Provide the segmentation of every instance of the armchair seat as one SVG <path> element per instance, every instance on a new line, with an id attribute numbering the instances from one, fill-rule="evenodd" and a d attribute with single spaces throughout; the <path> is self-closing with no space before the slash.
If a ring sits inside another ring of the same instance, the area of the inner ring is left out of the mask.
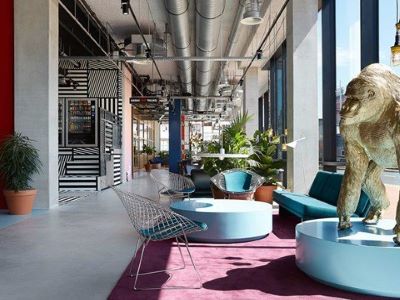
<path id="1" fill-rule="evenodd" d="M 156 225 L 154 227 L 141 229 L 140 232 L 141 235 L 148 238 L 151 238 L 151 240 L 164 240 L 181 234 L 179 233 L 183 231 L 189 232 L 197 228 L 201 228 L 201 230 L 207 230 L 207 224 L 200 222 L 194 221 L 192 220 L 193 223 L 181 223 L 176 220 L 169 220 Z"/>
<path id="2" fill-rule="evenodd" d="M 231 169 L 222 172 L 216 175 L 211 178 L 211 182 L 220 190 L 225 194 L 225 198 L 232 199 L 239 199 L 248 200 L 253 199 L 254 194 L 255 190 L 265 182 L 265 179 L 257 174 L 249 170 L 241 169 Z"/>

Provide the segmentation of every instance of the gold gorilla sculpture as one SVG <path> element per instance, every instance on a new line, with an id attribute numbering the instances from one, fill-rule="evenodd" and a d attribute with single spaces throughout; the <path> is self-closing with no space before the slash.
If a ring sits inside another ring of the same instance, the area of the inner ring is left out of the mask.
<path id="1" fill-rule="evenodd" d="M 349 83 L 346 90 L 346 100 L 343 105 L 341 111 L 340 131 L 345 143 L 346 168 L 339 196 L 337 210 L 339 218 L 339 229 L 345 229 L 351 227 L 350 217 L 356 210 L 361 189 L 365 191 L 371 200 L 372 208 L 363 221 L 367 223 L 375 223 L 380 219 L 382 210 L 390 205 L 386 194 L 385 187 L 381 180 L 381 174 L 384 168 L 398 168 L 400 164 L 400 78 L 387 67 L 381 64 L 372 64 L 363 69 L 358 76 Z M 394 241 L 400 245 L 400 200 L 397 207 L 396 224 L 393 230 L 396 235 Z"/>

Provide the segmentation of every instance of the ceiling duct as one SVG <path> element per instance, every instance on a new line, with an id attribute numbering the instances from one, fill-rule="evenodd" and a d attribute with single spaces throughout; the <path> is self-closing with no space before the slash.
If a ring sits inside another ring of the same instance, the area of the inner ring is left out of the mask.
<path id="1" fill-rule="evenodd" d="M 169 28 L 171 29 L 172 43 L 175 50 L 175 54 L 178 56 L 187 57 L 191 57 L 190 46 L 190 40 L 189 7 L 189 0 L 165 0 L 164 3 L 169 16 Z M 192 76 L 191 61 L 180 61 L 177 62 L 183 93 L 188 93 L 192 94 Z M 193 111 L 193 100 L 189 99 L 187 102 L 187 110 Z"/>
<path id="2" fill-rule="evenodd" d="M 125 50 L 128 54 L 138 55 L 142 54 L 146 49 L 145 44 L 141 35 L 137 34 L 133 34 L 128 38 L 124 40 Z M 165 41 L 155 35 L 152 35 L 144 35 L 151 51 L 153 56 L 167 56 L 167 49 Z"/>
<path id="3" fill-rule="evenodd" d="M 212 57 L 218 46 L 218 42 L 221 26 L 221 17 L 225 8 L 225 0 L 196 0 L 196 55 L 204 57 Z M 209 96 L 210 87 L 212 82 L 212 62 L 208 61 L 201 61 L 196 63 L 196 93 L 200 96 Z M 198 111 L 206 111 L 208 108 L 208 100 L 199 100 L 197 108 Z"/>

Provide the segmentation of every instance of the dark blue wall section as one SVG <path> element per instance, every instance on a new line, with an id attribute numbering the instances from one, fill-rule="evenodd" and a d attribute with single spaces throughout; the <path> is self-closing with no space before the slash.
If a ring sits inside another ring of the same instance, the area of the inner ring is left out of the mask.
<path id="1" fill-rule="evenodd" d="M 379 5 L 378 0 L 362 0 L 360 4 L 361 4 L 361 63 L 361 69 L 362 69 L 370 64 L 379 62 Z"/>
<path id="2" fill-rule="evenodd" d="M 181 159 L 181 100 L 174 100 L 169 107 L 169 171 L 175 173 L 179 173 L 179 163 Z"/>

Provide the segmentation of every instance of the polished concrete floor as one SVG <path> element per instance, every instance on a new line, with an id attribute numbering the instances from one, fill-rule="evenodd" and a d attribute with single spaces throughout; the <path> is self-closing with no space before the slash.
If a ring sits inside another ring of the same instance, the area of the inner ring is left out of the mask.
<path id="1" fill-rule="evenodd" d="M 110 292 L 133 255 L 133 250 L 137 237 L 131 226 L 129 219 L 121 203 L 112 190 L 108 189 L 52 210 L 45 214 L 28 218 L 0 230 L 0 299 L 106 299 Z M 120 186 L 121 189 L 145 195 L 157 195 L 153 185 L 147 175 Z"/>

